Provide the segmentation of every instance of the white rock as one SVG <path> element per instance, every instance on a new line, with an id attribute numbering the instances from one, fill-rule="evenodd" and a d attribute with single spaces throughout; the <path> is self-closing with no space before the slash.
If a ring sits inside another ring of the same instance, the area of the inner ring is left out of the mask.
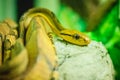
<path id="1" fill-rule="evenodd" d="M 112 62 L 106 49 L 103 44 L 99 42 L 93 41 L 87 46 L 80 46 L 74 45 L 58 39 L 56 38 L 55 37 L 54 42 L 58 57 L 59 65 L 58 72 L 59 70 L 60 79 L 58 80 L 114 80 L 114 70 Z"/>

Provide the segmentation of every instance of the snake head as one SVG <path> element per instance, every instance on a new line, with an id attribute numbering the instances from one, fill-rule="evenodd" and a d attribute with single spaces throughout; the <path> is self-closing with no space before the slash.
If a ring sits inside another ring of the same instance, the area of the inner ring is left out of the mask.
<path id="1" fill-rule="evenodd" d="M 60 32 L 60 36 L 66 41 L 70 42 L 70 43 L 82 46 L 88 45 L 90 43 L 90 39 L 84 34 L 78 31 L 74 30 L 63 30 Z"/>

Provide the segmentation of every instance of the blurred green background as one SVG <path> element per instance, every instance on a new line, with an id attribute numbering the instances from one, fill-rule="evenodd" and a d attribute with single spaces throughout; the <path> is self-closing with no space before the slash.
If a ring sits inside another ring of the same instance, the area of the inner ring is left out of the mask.
<path id="1" fill-rule="evenodd" d="M 19 21 L 19 19 L 24 12 L 31 8 L 36 7 L 42 7 L 47 8 L 54 12 L 61 23 L 65 28 L 74 29 L 83 32 L 87 35 L 93 40 L 95 40 L 104 44 L 108 51 L 113 62 L 115 70 L 116 70 L 116 80 L 120 80 L 120 7 L 120 1 L 116 0 L 0 0 L 0 21 L 2 21 L 7 18 L 11 18 L 12 19 L 18 23 Z"/>

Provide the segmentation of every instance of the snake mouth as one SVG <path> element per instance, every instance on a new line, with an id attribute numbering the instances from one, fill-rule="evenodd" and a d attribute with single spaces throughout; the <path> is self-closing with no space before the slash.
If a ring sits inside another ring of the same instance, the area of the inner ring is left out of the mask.
<path id="1" fill-rule="evenodd" d="M 71 34 L 61 33 L 61 35 L 71 36 L 72 37 L 77 40 L 80 39 L 80 35 L 76 34 L 70 35 Z"/>
<path id="2" fill-rule="evenodd" d="M 60 33 L 61 35 L 72 36 L 72 35 L 64 33 Z"/>

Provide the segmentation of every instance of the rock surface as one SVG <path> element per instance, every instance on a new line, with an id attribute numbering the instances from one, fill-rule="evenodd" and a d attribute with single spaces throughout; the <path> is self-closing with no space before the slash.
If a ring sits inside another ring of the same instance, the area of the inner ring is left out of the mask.
<path id="1" fill-rule="evenodd" d="M 60 79 L 58 80 L 114 80 L 114 68 L 112 62 L 108 53 L 106 49 L 102 43 L 101 42 L 91 41 L 91 43 L 87 46 L 79 46 L 71 44 L 57 38 L 53 39 L 57 53 L 59 63 L 59 67 L 58 69 L 60 77 Z"/>

